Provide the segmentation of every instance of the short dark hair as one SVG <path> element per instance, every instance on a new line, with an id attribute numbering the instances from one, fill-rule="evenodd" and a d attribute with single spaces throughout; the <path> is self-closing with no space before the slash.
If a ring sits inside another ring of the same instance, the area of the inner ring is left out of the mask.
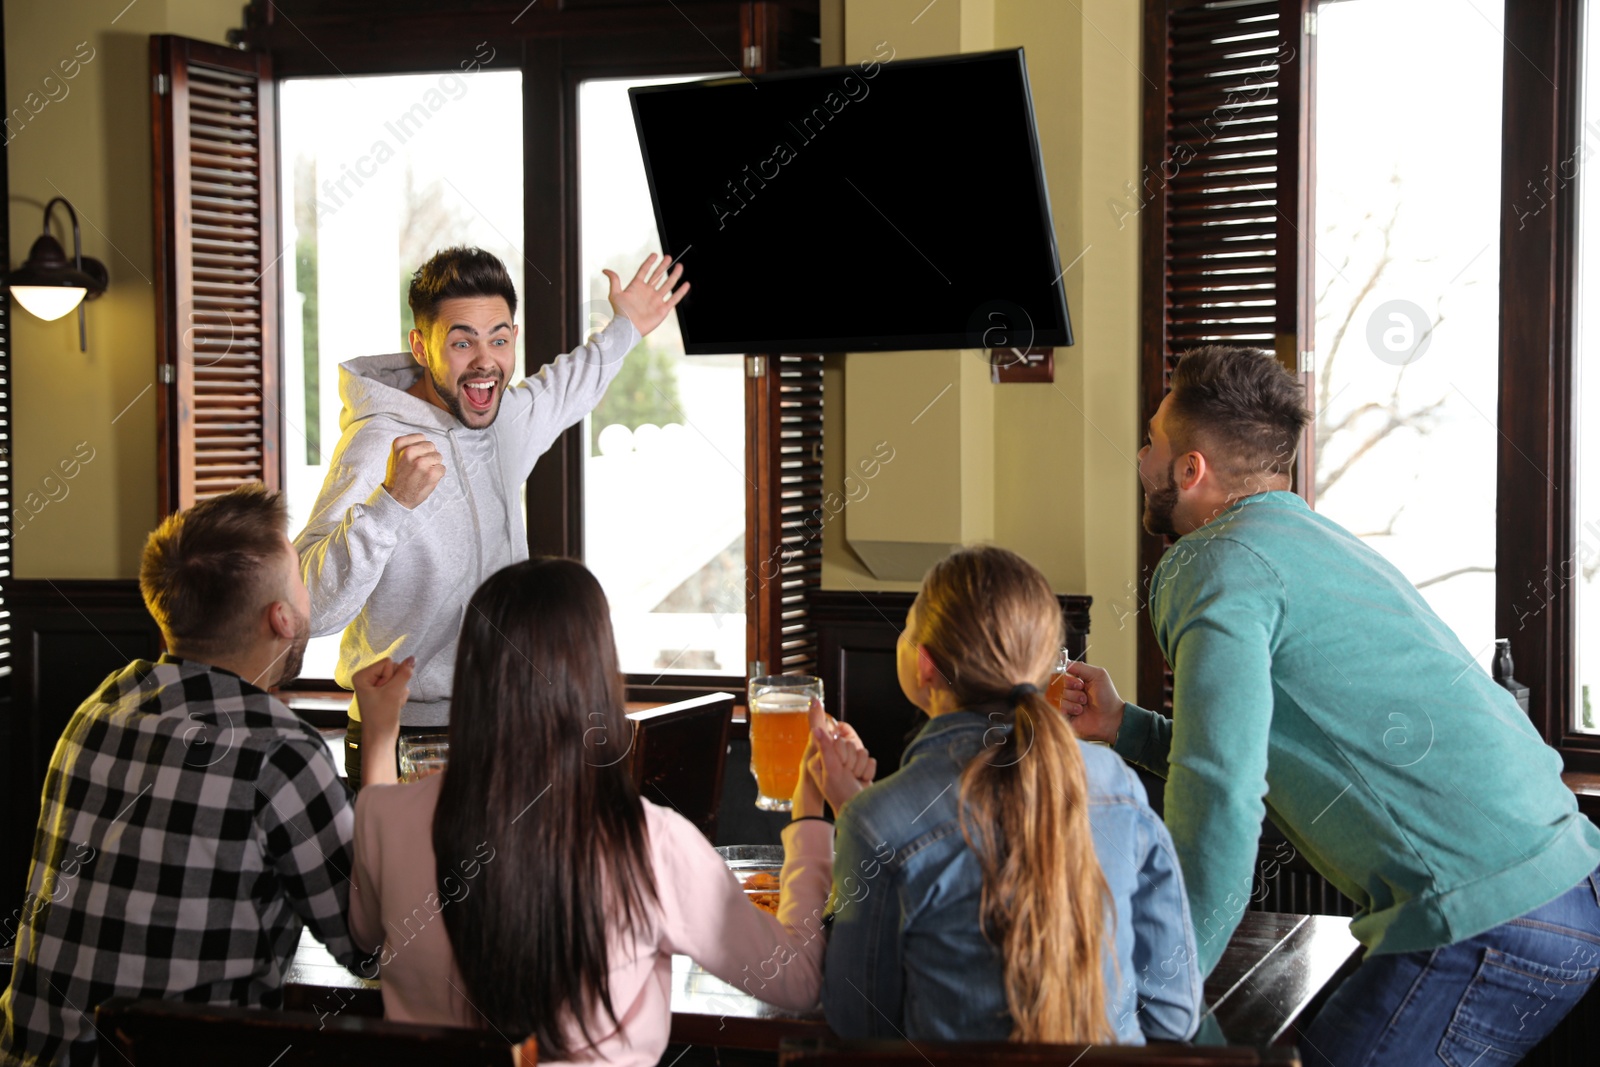
<path id="1" fill-rule="evenodd" d="M 167 517 L 146 541 L 140 569 L 140 588 L 147 608 L 160 627 L 168 645 L 207 651 L 240 650 L 249 640 L 259 609 L 284 594 L 274 568 L 283 553 L 288 511 L 282 494 L 253 482 Z"/>
<path id="2" fill-rule="evenodd" d="M 416 328 L 426 330 L 436 321 L 439 305 L 445 300 L 464 297 L 499 296 L 505 300 L 512 315 L 516 313 L 517 299 L 515 287 L 503 262 L 492 254 L 476 247 L 452 247 L 439 251 L 414 272 L 407 298 Z"/>
<path id="3" fill-rule="evenodd" d="M 1310 420 L 1303 385 L 1281 365 L 1272 352 L 1246 347 L 1208 345 L 1182 354 L 1170 381 L 1171 399 L 1166 429 L 1175 456 L 1193 450 L 1203 451 L 1225 480 L 1233 483 L 1253 475 L 1287 474 L 1295 459 L 1300 435 Z"/>

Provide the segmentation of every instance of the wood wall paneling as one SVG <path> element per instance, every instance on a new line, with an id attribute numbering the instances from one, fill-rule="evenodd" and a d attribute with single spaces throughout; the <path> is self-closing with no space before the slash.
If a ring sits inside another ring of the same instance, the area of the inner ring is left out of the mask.
<path id="1" fill-rule="evenodd" d="M 31 579 L 12 582 L 10 594 L 15 651 L 8 797 L 11 805 L 9 842 L 0 863 L 0 914 L 10 914 L 22 901 L 45 773 L 56 742 L 74 711 L 107 677 L 136 659 L 153 659 L 161 654 L 161 634 L 144 606 L 136 580 L 67 580 Z"/>

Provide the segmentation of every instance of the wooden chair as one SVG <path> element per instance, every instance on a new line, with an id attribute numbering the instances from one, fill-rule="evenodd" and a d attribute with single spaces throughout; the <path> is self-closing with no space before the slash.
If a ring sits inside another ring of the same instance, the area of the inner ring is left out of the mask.
<path id="1" fill-rule="evenodd" d="M 202 1005 L 168 1000 L 120 998 L 107 999 L 96 1011 L 100 1063 L 139 1067 L 216 1067 L 321 1067 L 357 1063 L 380 1063 L 388 1067 L 421 1067 L 447 1063 L 459 1067 L 531 1067 L 536 1061 L 531 1038 L 520 1050 L 492 1031 L 398 1023 L 349 1015 L 329 1015 Z"/>
<path id="2" fill-rule="evenodd" d="M 629 758 L 633 778 L 646 800 L 675 809 L 691 821 L 710 840 L 714 840 L 722 790 L 734 696 L 726 693 L 713 693 L 658 707 L 627 714 L 636 727 Z"/>
<path id="3" fill-rule="evenodd" d="M 846 1041 L 835 1038 L 789 1038 L 780 1043 L 779 1067 L 981 1067 L 996 1064 L 1006 1067 L 1048 1067 L 1111 1065 L 1118 1067 L 1253 1067 L 1257 1065 L 1300 1066 L 1298 1051 L 1292 1048 L 1209 1047 L 1162 1043 L 1143 1046 L 1025 1044 L 1001 1042 L 965 1043 L 882 1041 Z"/>

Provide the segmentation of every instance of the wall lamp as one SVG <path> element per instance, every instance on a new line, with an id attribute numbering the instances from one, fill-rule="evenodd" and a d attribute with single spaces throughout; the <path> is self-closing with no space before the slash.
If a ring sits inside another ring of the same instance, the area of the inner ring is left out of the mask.
<path id="1" fill-rule="evenodd" d="M 12 294 L 25 309 L 42 320 L 52 321 L 78 309 L 80 330 L 80 350 L 86 352 L 86 329 L 83 301 L 103 295 L 109 282 L 107 268 L 100 261 L 82 255 L 78 219 L 72 205 L 64 197 L 55 197 L 45 205 L 43 233 L 34 243 L 25 262 L 7 277 L 6 282 Z M 65 207 L 71 219 L 74 250 L 69 260 L 60 242 L 50 232 L 50 211 L 58 203 Z"/>

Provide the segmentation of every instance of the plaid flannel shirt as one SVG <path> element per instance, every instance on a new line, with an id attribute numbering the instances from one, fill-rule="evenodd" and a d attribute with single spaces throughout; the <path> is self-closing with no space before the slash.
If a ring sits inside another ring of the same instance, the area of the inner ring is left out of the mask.
<path id="1" fill-rule="evenodd" d="M 284 978 L 305 924 L 346 967 L 362 964 L 346 928 L 354 808 L 321 737 L 272 696 L 225 670 L 165 656 L 158 662 L 137 661 L 109 677 L 74 714 L 55 749 L 46 779 L 27 896 L 15 922 L 16 958 L 10 984 L 0 999 L 0 1063 L 92 1065 L 96 1059 L 95 1008 L 113 995 L 168 998 L 216 1004 L 281 1007 Z"/>

